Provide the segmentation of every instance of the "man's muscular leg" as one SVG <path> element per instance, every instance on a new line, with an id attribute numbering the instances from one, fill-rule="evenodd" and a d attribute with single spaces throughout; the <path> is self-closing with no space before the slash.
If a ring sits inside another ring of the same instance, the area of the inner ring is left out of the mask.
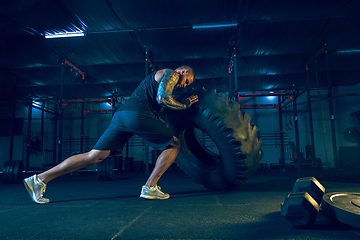
<path id="1" fill-rule="evenodd" d="M 174 138 L 174 142 L 171 144 L 161 153 L 156 162 L 155 167 L 147 181 L 145 185 L 149 188 L 155 186 L 156 186 L 158 181 L 165 171 L 169 168 L 176 158 L 180 150 L 181 146 L 180 140 L 175 137 Z"/>
<path id="2" fill-rule="evenodd" d="M 44 204 L 49 203 L 50 200 L 46 198 L 42 198 L 46 188 L 46 184 L 50 181 L 60 176 L 77 170 L 88 166 L 95 163 L 99 162 L 104 159 L 109 155 L 110 151 L 96 150 L 90 150 L 92 151 L 82 154 L 75 155 L 68 158 L 56 166 L 38 175 L 34 175 L 23 180 L 25 186 L 30 196 L 34 202 L 40 204 Z"/>
<path id="3" fill-rule="evenodd" d="M 38 175 L 38 178 L 43 182 L 47 184 L 50 181 L 62 175 L 67 174 L 80 169 L 96 163 L 100 162 L 108 156 L 109 156 L 110 152 L 109 150 L 94 150 L 94 149 L 90 151 L 89 152 L 72 156 L 68 158 L 59 164 L 52 168 Z"/>

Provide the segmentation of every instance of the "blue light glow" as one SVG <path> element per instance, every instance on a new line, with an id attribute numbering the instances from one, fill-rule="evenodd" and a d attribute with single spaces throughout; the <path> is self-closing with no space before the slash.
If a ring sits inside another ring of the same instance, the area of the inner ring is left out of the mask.
<path id="1" fill-rule="evenodd" d="M 360 53 L 360 49 L 355 49 L 351 50 L 342 50 L 336 52 L 338 53 Z"/>
<path id="2" fill-rule="evenodd" d="M 63 32 L 51 33 L 47 33 L 45 34 L 45 38 L 55 38 L 72 37 L 76 37 L 85 36 L 85 33 L 82 31 L 78 31 L 74 32 Z"/>
<path id="3" fill-rule="evenodd" d="M 256 50 L 255 54 L 253 55 L 269 55 L 269 53 L 267 51 L 263 50 Z"/>
<path id="4" fill-rule="evenodd" d="M 42 106 L 42 103 L 35 101 L 33 102 L 33 106 L 40 107 Z"/>
<path id="5" fill-rule="evenodd" d="M 269 101 L 271 101 L 275 99 L 277 97 L 275 96 L 268 96 L 265 98 Z M 274 91 L 269 91 L 270 94 L 274 94 Z"/>
<path id="6" fill-rule="evenodd" d="M 275 75 L 278 73 L 274 72 L 273 72 L 267 69 L 261 69 L 259 72 L 259 74 L 270 75 Z"/>
<path id="7" fill-rule="evenodd" d="M 231 23 L 229 24 L 211 24 L 197 25 L 193 25 L 192 28 L 195 29 L 210 28 L 215 28 L 228 27 L 237 26 L 237 23 Z"/>

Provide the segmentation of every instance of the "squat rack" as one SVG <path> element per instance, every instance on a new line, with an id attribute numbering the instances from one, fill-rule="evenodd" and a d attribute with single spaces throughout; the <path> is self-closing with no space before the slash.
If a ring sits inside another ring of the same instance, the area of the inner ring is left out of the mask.
<path id="1" fill-rule="evenodd" d="M 105 112 L 114 114 L 116 110 L 116 98 L 117 94 L 113 91 L 111 98 L 103 99 L 95 99 L 89 100 L 81 99 L 69 100 L 64 98 L 65 66 L 66 64 L 76 71 L 81 74 L 83 81 L 85 78 L 85 73 L 79 69 L 69 61 L 65 59 L 61 67 L 61 79 L 62 79 L 60 87 L 60 99 L 48 98 L 39 98 L 31 96 L 26 100 L 26 107 L 28 108 L 27 121 L 27 127 L 25 159 L 25 171 L 29 171 L 29 164 L 31 149 L 30 143 L 31 139 L 32 112 L 34 107 L 42 111 L 41 124 L 41 131 L 43 134 L 44 112 L 46 112 L 54 115 L 52 119 L 54 124 L 54 135 L 53 148 L 52 165 L 55 165 L 62 160 L 63 134 L 64 108 L 70 103 L 81 103 L 81 123 L 80 144 L 81 148 L 80 151 L 83 152 L 84 140 L 84 125 L 85 115 L 91 112 Z M 85 110 L 83 104 L 87 102 L 107 102 L 112 105 L 112 110 Z M 145 56 L 145 76 L 149 75 L 149 68 L 150 66 L 154 72 L 156 69 L 146 49 Z M 149 158 L 150 154 L 148 144 L 146 150 L 146 172 L 149 173 Z M 10 143 L 10 153 L 9 160 L 12 160 L 13 146 L 14 138 L 12 133 Z M 53 109 L 45 106 L 46 101 L 47 102 L 55 105 Z M 128 156 L 129 149 L 128 142 L 126 145 L 126 156 Z M 15 102 L 13 105 L 13 118 L 15 118 Z M 39 104 L 35 104 L 35 100 L 42 103 L 40 107 Z M 14 93 L 16 93 L 16 84 L 14 85 L 15 90 Z M 58 101 L 54 104 L 52 100 Z M 85 84 L 84 80 L 83 85 Z"/>
<path id="2" fill-rule="evenodd" d="M 333 148 L 334 160 L 336 166 L 337 160 L 338 162 L 336 136 L 335 131 L 333 101 L 333 96 L 349 96 L 349 94 L 333 95 L 332 90 L 333 86 L 331 81 L 330 74 L 328 57 L 328 53 L 326 49 L 326 43 L 305 63 L 305 72 L 307 84 L 306 88 L 301 90 L 298 88 L 292 91 L 292 93 L 286 93 L 287 90 L 283 93 L 255 94 L 239 94 L 237 79 L 237 72 L 236 49 L 234 46 L 228 67 L 229 73 L 229 87 L 230 85 L 229 98 L 232 100 L 236 100 L 240 101 L 243 97 L 247 97 L 251 96 L 255 97 L 264 96 L 278 96 L 278 104 L 276 105 L 257 104 L 253 105 L 242 105 L 242 107 L 276 107 L 279 111 L 279 118 L 281 146 L 281 157 L 279 161 L 281 168 L 285 169 L 285 156 L 283 132 L 283 126 L 282 115 L 284 112 L 283 108 L 292 102 L 293 109 L 292 112 L 294 121 L 295 135 L 296 151 L 300 152 L 299 128 L 298 123 L 298 119 L 297 98 L 301 96 L 302 94 L 307 93 L 307 102 L 309 117 L 311 145 L 313 156 L 313 158 L 316 158 L 315 147 L 314 133 L 312 109 L 311 103 L 311 99 L 317 96 L 311 96 L 311 90 L 309 72 L 309 66 L 322 54 L 324 54 L 326 76 L 328 87 L 327 85 L 328 95 L 318 97 L 328 97 L 328 102 L 330 114 L 331 131 Z M 298 169 L 301 170 L 301 161 L 298 161 Z M 288 102 L 284 103 L 287 98 L 292 99 Z M 351 94 L 354 95 L 360 95 L 360 94 Z M 237 93 L 237 99 L 235 98 Z"/>

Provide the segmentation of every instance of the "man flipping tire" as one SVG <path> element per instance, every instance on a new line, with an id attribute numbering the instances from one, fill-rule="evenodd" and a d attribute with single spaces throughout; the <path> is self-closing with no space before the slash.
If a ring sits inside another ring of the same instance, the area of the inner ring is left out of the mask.
<path id="1" fill-rule="evenodd" d="M 49 199 L 43 197 L 47 184 L 52 180 L 58 177 L 100 162 L 106 158 L 115 150 L 122 150 L 127 140 L 136 134 L 141 137 L 151 145 L 155 147 L 166 147 L 157 160 L 155 166 L 146 183 L 142 187 L 140 198 L 149 199 L 166 199 L 170 197 L 168 193 L 163 193 L 157 183 L 160 178 L 173 162 L 177 156 L 181 147 L 180 143 L 169 126 L 161 117 L 161 110 L 163 107 L 176 110 L 188 109 L 194 103 L 198 101 L 198 95 L 193 95 L 183 99 L 182 102 L 177 102 L 172 95 L 173 90 L 179 88 L 185 88 L 195 80 L 195 76 L 193 70 L 187 66 L 182 66 L 174 70 L 168 69 L 159 70 L 151 74 L 144 79 L 135 90 L 125 104 L 120 107 L 114 115 L 112 120 L 108 128 L 100 138 L 91 151 L 85 153 L 72 156 L 62 162 L 54 167 L 38 175 L 34 175 L 28 178 L 24 179 L 24 184 L 32 199 L 35 203 L 42 204 L 49 203 Z"/>

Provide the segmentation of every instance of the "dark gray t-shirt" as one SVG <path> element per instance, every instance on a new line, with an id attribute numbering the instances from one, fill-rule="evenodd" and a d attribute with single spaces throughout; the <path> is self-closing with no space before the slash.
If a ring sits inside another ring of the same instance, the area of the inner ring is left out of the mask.
<path id="1" fill-rule="evenodd" d="M 156 101 L 157 91 L 158 91 L 159 83 L 154 79 L 156 72 L 153 72 L 142 81 L 139 85 L 134 91 L 130 97 L 118 110 L 119 111 L 124 110 L 147 111 L 151 110 L 156 112 L 161 110 L 162 106 Z"/>

